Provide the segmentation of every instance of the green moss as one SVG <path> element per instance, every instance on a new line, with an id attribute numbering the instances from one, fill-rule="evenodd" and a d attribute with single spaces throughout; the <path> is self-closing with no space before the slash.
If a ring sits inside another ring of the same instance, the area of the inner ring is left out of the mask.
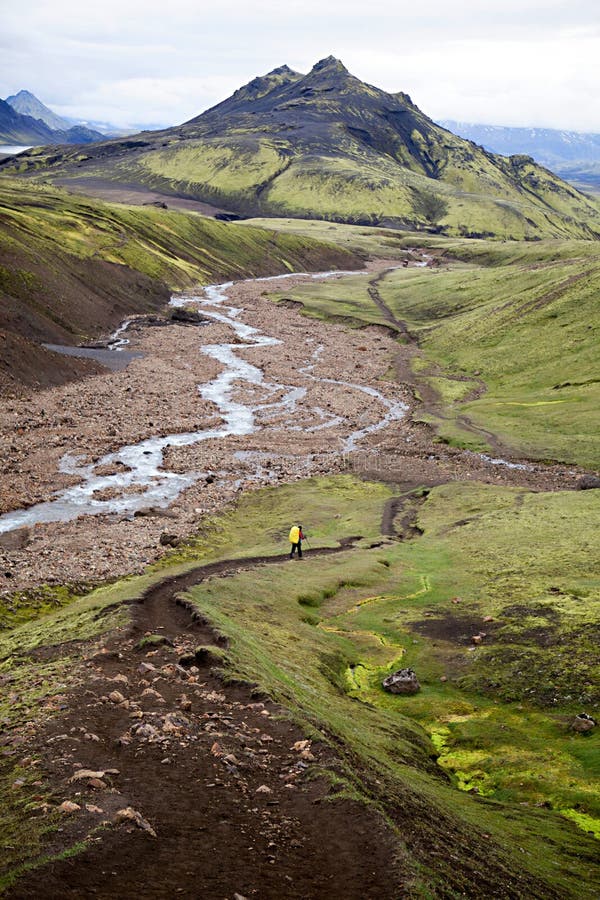
<path id="1" fill-rule="evenodd" d="M 67 585 L 42 585 L 22 591 L 18 591 L 3 596 L 0 600 L 0 630 L 13 628 L 22 623 L 39 617 L 61 607 L 68 605 L 78 598 L 86 595 L 92 587 L 88 584 L 79 583 Z"/>
<path id="2" fill-rule="evenodd" d="M 346 249 L 297 234 L 277 234 L 272 229 L 244 227 L 195 214 L 155 208 L 105 203 L 67 193 L 58 189 L 3 177 L 0 182 L 0 210 L 3 226 L 0 242 L 3 265 L 0 269 L 0 289 L 10 296 L 29 300 L 44 287 L 37 276 L 23 266 L 24 261 L 55 268 L 77 269 L 77 261 L 94 259 L 125 266 L 165 283 L 173 290 L 230 279 L 273 274 L 283 271 L 357 266 L 361 262 Z"/>
<path id="3" fill-rule="evenodd" d="M 197 561 L 212 561 L 222 558 L 289 553 L 288 535 L 291 523 L 301 521 L 305 523 L 311 547 L 335 547 L 341 539 L 361 535 L 364 543 L 378 536 L 382 503 L 392 495 L 392 488 L 378 484 L 366 486 L 362 480 L 350 476 L 340 475 L 324 479 L 314 478 L 306 479 L 299 483 L 264 489 L 241 497 L 235 505 L 221 515 L 205 522 L 197 535 L 167 554 L 151 567 L 149 571 L 159 571 L 177 564 L 187 565 Z"/>
<path id="4" fill-rule="evenodd" d="M 21 873 L 31 866 L 31 856 L 41 855 L 45 838 L 58 827 L 58 814 L 43 815 L 44 805 L 50 798 L 48 789 L 32 783 L 39 780 L 39 772 L 31 768 L 25 768 L 5 762 L 0 766 L 0 893 L 10 887 Z"/>
<path id="5" fill-rule="evenodd" d="M 531 516 L 539 519 L 539 510 L 515 505 L 516 490 L 454 486 L 434 490 L 424 505 L 419 521 L 425 532 L 421 539 L 389 548 L 381 565 L 381 551 L 360 550 L 331 558 L 313 559 L 298 585 L 296 567 L 266 567 L 192 589 L 189 594 L 205 616 L 228 636 L 231 676 L 254 682 L 293 711 L 300 721 L 334 738 L 336 748 L 352 748 L 355 767 L 360 759 L 379 780 L 389 801 L 410 803 L 410 790 L 424 791 L 443 818 L 452 802 L 458 819 L 492 831 L 507 848 L 526 839 L 529 847 L 561 828 L 550 812 L 528 819 L 527 808 L 547 804 L 558 810 L 577 806 L 585 817 L 596 815 L 586 760 L 572 756 L 571 747 L 582 742 L 560 722 L 574 704 L 565 701 L 537 711 L 526 700 L 520 711 L 504 704 L 497 694 L 487 698 L 455 676 L 484 663 L 469 651 L 469 623 L 507 605 L 501 573 L 506 566 L 513 575 L 513 599 L 521 565 L 523 590 L 529 590 L 538 573 L 548 570 L 544 533 L 525 559 L 520 552 L 519 529 L 531 534 Z M 433 752 L 412 722 L 435 734 L 441 764 L 462 792 L 514 805 L 509 817 L 498 817 L 497 807 L 473 810 L 472 820 L 467 806 L 415 774 Z M 576 521 L 587 521 L 589 498 L 576 494 L 525 497 L 543 506 L 547 532 L 562 526 L 563 540 L 553 548 L 564 566 L 560 547 L 568 548 Z M 461 594 L 461 612 L 467 621 L 466 644 L 434 638 L 415 628 L 418 621 L 432 622 L 454 609 L 448 598 Z M 414 665 L 423 686 L 420 695 L 395 698 L 381 691 L 381 677 L 401 665 Z M 476 531 L 465 534 L 452 526 L 468 510 L 479 517 Z M 572 582 L 587 568 L 588 559 L 572 560 L 567 575 Z M 541 858 L 525 863 L 541 877 L 553 877 Z M 319 619 L 305 614 L 299 600 L 319 603 Z M 572 512 L 567 533 L 559 512 L 565 499 Z M 366 784 L 348 774 L 354 792 L 364 793 Z M 336 592 L 323 598 L 322 587 L 337 583 Z M 568 879 L 569 864 L 562 858 L 560 879 Z M 448 683 L 438 680 L 445 671 L 451 673 Z M 512 550 L 507 553 L 509 533 L 513 535 Z M 378 802 L 389 808 L 378 790 Z M 393 751 L 387 735 L 394 732 Z M 417 769 L 404 768 L 409 759 Z"/>
<path id="6" fill-rule="evenodd" d="M 151 649 L 160 645 L 166 644 L 170 644 L 171 642 L 166 636 L 158 634 L 151 634 L 143 637 L 136 645 L 136 649 L 140 650 Z"/>
<path id="7" fill-rule="evenodd" d="M 594 376 L 600 322 L 597 301 L 600 278 L 600 253 L 597 242 L 540 241 L 533 244 L 443 241 L 438 238 L 420 242 L 461 261 L 429 269 L 400 268 L 377 280 L 377 290 L 393 316 L 418 337 L 421 353 L 413 358 L 418 395 L 430 397 L 426 411 L 414 413 L 417 420 L 431 423 L 446 443 L 490 452 L 490 433 L 516 456 L 572 462 L 596 469 L 600 464 L 596 437 L 600 427 L 600 379 Z M 305 314 L 362 325 L 375 323 L 399 329 L 372 299 L 368 278 L 348 277 L 327 283 L 306 285 L 272 295 L 274 300 L 291 299 L 302 303 Z"/>
<path id="8" fill-rule="evenodd" d="M 403 835 L 405 857 L 421 894 L 437 896 L 442 888 L 467 893 L 483 860 L 505 872 L 524 871 L 537 880 L 540 896 L 593 896 L 597 868 L 589 835 L 600 815 L 594 781 L 598 776 L 598 734 L 578 735 L 568 727 L 584 695 L 547 697 L 543 688 L 565 637 L 593 625 L 600 584 L 593 567 L 600 551 L 597 492 L 538 493 L 474 484 L 451 484 L 432 489 L 418 510 L 419 539 L 370 548 L 393 488 L 340 475 L 252 493 L 211 523 L 194 544 L 187 547 L 167 574 L 179 573 L 203 561 L 286 553 L 288 524 L 301 516 L 315 546 L 334 546 L 344 537 L 361 532 L 365 537 L 355 548 L 324 556 L 307 553 L 304 563 L 265 564 L 201 582 L 186 595 L 228 643 L 226 654 L 213 649 L 227 678 L 255 684 L 285 706 L 310 736 L 334 747 L 341 789 L 355 799 L 376 806 Z M 166 575 L 165 568 L 103 588 L 52 614 L 0 636 L 4 672 L 17 675 L 19 692 L 40 665 L 24 655 L 69 640 L 89 638 L 120 621 L 120 605 L 138 596 Z M 522 682 L 518 699 L 506 701 L 503 685 L 519 684 L 501 648 L 535 645 L 538 656 Z M 422 691 L 410 697 L 388 695 L 380 686 L 384 675 L 405 664 L 416 669 Z M 69 659 L 49 661 L 45 676 L 52 690 L 33 684 L 57 709 Z M 597 683 L 592 639 L 578 650 L 575 681 Z M 447 854 L 448 840 L 465 861 L 459 872 Z M 29 700 L 16 714 L 25 719 L 37 705 Z M 480 645 L 472 643 L 473 633 L 488 632 Z M 531 632 L 540 626 L 548 636 L 541 642 Z M 451 782 L 440 777 L 441 765 Z"/>
<path id="9" fill-rule="evenodd" d="M 581 830 L 587 831 L 587 833 L 591 834 L 600 839 L 600 818 L 594 818 L 584 814 L 574 809 L 565 809 L 560 811 L 562 815 L 575 822 Z"/>

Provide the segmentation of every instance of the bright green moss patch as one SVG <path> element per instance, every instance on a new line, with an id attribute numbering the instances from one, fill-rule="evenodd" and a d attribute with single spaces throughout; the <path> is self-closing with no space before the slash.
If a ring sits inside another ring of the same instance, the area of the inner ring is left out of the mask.
<path id="1" fill-rule="evenodd" d="M 360 536 L 365 541 L 376 538 L 379 534 L 382 505 L 394 493 L 391 488 L 382 484 L 366 484 L 361 480 L 351 476 L 341 475 L 327 478 L 313 478 L 275 488 L 267 488 L 242 496 L 235 506 L 206 522 L 198 534 L 150 567 L 150 571 L 158 571 L 176 564 L 189 564 L 195 561 L 209 562 L 224 558 L 289 553 L 288 530 L 294 522 L 303 521 L 308 540 L 303 547 L 334 547 L 344 538 Z"/>
<path id="2" fill-rule="evenodd" d="M 59 608 L 68 605 L 80 597 L 84 596 L 91 590 L 91 586 L 82 584 L 73 585 L 42 585 L 23 591 L 17 591 L 0 599 L 0 630 L 9 628 L 13 628 L 22 623 L 39 617 Z"/>
<path id="3" fill-rule="evenodd" d="M 171 643 L 166 636 L 158 634 L 151 634 L 143 637 L 136 646 L 136 649 L 140 650 L 151 649 L 161 645 Z"/>
<path id="4" fill-rule="evenodd" d="M 600 818 L 594 818 L 584 814 L 574 809 L 566 809 L 561 810 L 561 814 L 575 822 L 581 830 L 583 830 L 597 838 L 600 839 Z"/>
<path id="5" fill-rule="evenodd" d="M 292 292 L 281 290 L 270 295 L 277 302 L 290 298 L 302 304 L 306 313 L 310 315 L 331 320 L 343 321 L 350 326 L 361 327 L 367 324 L 389 324 L 378 308 L 373 303 L 368 294 L 369 278 L 363 274 L 347 276 L 340 280 L 309 283 L 295 287 Z"/>

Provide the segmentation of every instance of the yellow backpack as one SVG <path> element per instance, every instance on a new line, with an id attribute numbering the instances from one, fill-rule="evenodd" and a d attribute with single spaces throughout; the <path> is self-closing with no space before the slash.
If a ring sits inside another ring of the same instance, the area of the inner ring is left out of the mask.
<path id="1" fill-rule="evenodd" d="M 298 543 L 299 539 L 300 531 L 298 526 L 292 526 L 289 533 L 289 542 L 293 544 Z"/>

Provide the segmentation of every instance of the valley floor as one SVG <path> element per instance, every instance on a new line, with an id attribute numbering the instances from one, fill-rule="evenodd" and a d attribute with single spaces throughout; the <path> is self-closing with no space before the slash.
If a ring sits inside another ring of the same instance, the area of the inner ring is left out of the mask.
<path id="1" fill-rule="evenodd" d="M 572 466 L 498 460 L 436 442 L 432 430 L 412 417 L 429 400 L 409 373 L 415 348 L 378 323 L 361 328 L 303 317 L 293 300 L 275 303 L 263 294 L 312 283 L 309 276 L 239 283 L 228 289 L 226 306 L 208 305 L 209 325 L 129 326 L 129 349 L 143 354 L 126 368 L 0 405 L 3 498 L 0 525 L 15 510 L 53 501 L 106 455 L 152 437 L 217 428 L 221 419 L 197 385 L 214 384 L 224 365 L 201 348 L 222 345 L 265 378 L 238 382 L 227 402 L 254 415 L 255 430 L 164 449 L 164 470 L 193 479 L 168 508 L 145 502 L 138 484 L 132 506 L 61 522 L 38 522 L 0 533 L 0 614 L 0 685 L 3 689 L 0 782 L 0 890 L 9 898 L 105 897 L 276 898 L 395 900 L 401 897 L 545 898 L 595 896 L 593 817 L 584 778 L 593 769 L 587 739 L 568 726 L 588 688 L 593 642 L 587 602 L 596 584 L 585 568 L 593 541 L 569 569 L 569 542 L 588 514 L 591 492 L 573 494 L 584 471 Z M 502 626 L 536 617 L 529 578 L 547 551 L 548 535 L 531 536 L 529 515 L 553 526 L 557 566 L 539 588 L 561 598 L 539 643 L 564 640 L 560 616 L 581 624 L 576 696 L 561 696 L 559 711 L 527 707 L 530 684 L 514 686 L 528 660 L 502 661 Z M 422 667 L 424 692 L 413 699 L 383 696 L 380 678 L 401 662 Z M 287 528 L 300 515 L 314 544 L 302 561 L 288 561 Z M 92 500 L 118 500 L 110 480 L 124 465 L 114 461 L 95 473 L 109 479 Z M 479 746 L 502 751 L 503 769 L 492 788 L 486 780 L 493 765 Z M 556 782 L 534 785 L 548 752 Z M 277 342 L 251 343 L 241 335 L 246 325 Z M 374 279 L 396 261 L 372 261 L 364 278 Z M 484 654 L 498 639 L 498 672 Z M 504 704 L 497 699 L 507 684 L 517 692 Z M 465 757 L 449 763 L 454 738 Z M 506 733 L 522 753 L 512 760 Z"/>
<path id="2" fill-rule="evenodd" d="M 254 434 L 166 449 L 164 468 L 175 473 L 204 472 L 167 510 L 143 502 L 143 486 L 130 488 L 142 499 L 134 517 L 131 513 L 85 516 L 70 522 L 48 522 L 0 535 L 0 598 L 43 585 L 88 583 L 138 572 L 170 551 L 159 540 L 166 531 L 176 544 L 197 530 L 205 517 L 246 491 L 308 477 L 350 470 L 405 484 L 432 484 L 471 479 L 497 484 L 527 485 L 533 489 L 560 490 L 574 487 L 580 474 L 576 467 L 533 465 L 522 469 L 493 464 L 478 455 L 432 442 L 431 429 L 412 421 L 410 414 L 389 426 L 360 437 L 351 454 L 344 450 L 350 435 L 378 423 L 386 409 L 351 384 L 381 391 L 391 401 L 414 407 L 414 375 L 410 375 L 411 346 L 399 345 L 391 333 L 376 325 L 359 329 L 304 318 L 296 309 L 264 299 L 264 292 L 312 282 L 310 275 L 281 280 L 237 282 L 227 293 L 231 303 L 244 309 L 243 321 L 278 340 L 274 346 L 243 348 L 243 356 L 283 389 L 306 388 L 307 393 L 292 409 L 265 410 Z M 129 327 L 129 349 L 142 355 L 125 368 L 18 399 L 0 401 L 1 514 L 50 501 L 56 492 L 78 483 L 79 475 L 60 470 L 60 460 L 66 455 L 84 465 L 95 464 L 107 454 L 157 435 L 195 431 L 215 425 L 215 406 L 198 395 L 197 385 L 213 379 L 221 367 L 214 359 L 200 352 L 202 346 L 229 340 L 229 325 L 151 327 L 143 322 Z M 264 400 L 265 391 L 256 386 L 254 397 L 244 385 L 235 394 L 241 402 Z M 389 261 L 370 262 L 365 280 L 388 268 Z M 106 501 L 119 493 L 109 485 L 93 498 Z M 96 474 L 114 475 L 121 463 L 100 467 Z"/>

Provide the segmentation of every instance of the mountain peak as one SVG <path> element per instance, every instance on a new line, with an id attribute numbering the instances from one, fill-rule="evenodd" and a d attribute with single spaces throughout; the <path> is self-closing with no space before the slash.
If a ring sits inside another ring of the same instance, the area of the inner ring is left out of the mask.
<path id="1" fill-rule="evenodd" d="M 317 62 L 313 67 L 312 72 L 336 72 L 342 74 L 348 74 L 348 71 L 342 62 L 338 59 L 331 55 Z"/>
<path id="2" fill-rule="evenodd" d="M 301 74 L 293 70 L 286 64 L 269 71 L 265 77 L 274 76 L 292 76 L 296 77 Z"/>
<path id="3" fill-rule="evenodd" d="M 36 119 L 40 120 L 53 130 L 68 130 L 70 127 L 70 123 L 55 113 L 44 104 L 31 92 L 23 89 L 16 94 L 6 98 L 6 102 L 16 111 L 22 115 L 26 115 Z"/>
<path id="4" fill-rule="evenodd" d="M 38 98 L 28 90 L 22 88 L 18 93 L 7 98 L 5 102 L 11 103 L 11 101 L 20 99 L 27 100 L 37 100 Z"/>

